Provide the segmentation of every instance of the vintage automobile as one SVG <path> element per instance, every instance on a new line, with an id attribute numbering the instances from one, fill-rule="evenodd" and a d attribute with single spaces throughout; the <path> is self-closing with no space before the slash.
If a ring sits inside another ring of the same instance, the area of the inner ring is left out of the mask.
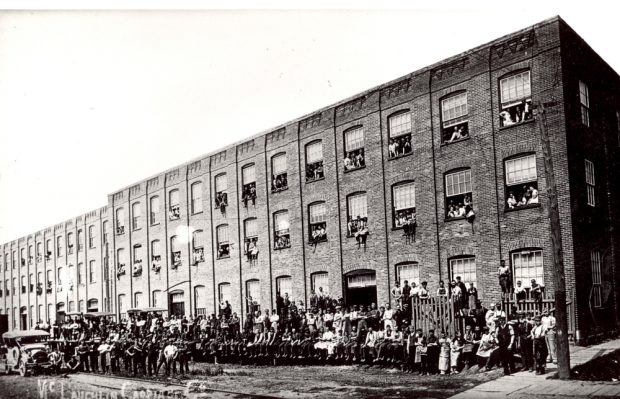
<path id="1" fill-rule="evenodd" d="M 19 371 L 21 376 L 28 376 L 48 369 L 52 366 L 48 356 L 49 350 L 48 340 L 49 336 L 47 332 L 40 330 L 30 330 L 18 331 L 7 332 L 2 335 L 3 344 L 0 350 L 0 369 L 4 367 L 4 371 L 7 375 L 12 371 Z"/>

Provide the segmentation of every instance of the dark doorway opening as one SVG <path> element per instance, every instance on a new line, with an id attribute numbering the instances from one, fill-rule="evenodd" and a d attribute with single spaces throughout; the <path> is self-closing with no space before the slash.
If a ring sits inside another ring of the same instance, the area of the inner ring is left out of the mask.
<path id="1" fill-rule="evenodd" d="M 177 291 L 169 294 L 169 315 L 184 316 L 185 314 L 185 304 L 183 291 Z"/>
<path id="2" fill-rule="evenodd" d="M 345 276 L 346 280 L 346 302 L 348 306 L 357 305 L 361 305 L 368 306 L 373 303 L 377 304 L 376 272 L 370 270 L 357 270 L 349 273 Z"/>

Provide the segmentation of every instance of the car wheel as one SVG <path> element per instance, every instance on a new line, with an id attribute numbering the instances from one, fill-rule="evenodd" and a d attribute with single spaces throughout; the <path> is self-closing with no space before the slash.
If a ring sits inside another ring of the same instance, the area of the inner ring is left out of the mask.
<path id="1" fill-rule="evenodd" d="M 9 375 L 11 371 L 11 370 L 8 364 L 8 360 L 5 359 L 4 366 L 5 369 L 4 370 L 5 375 Z"/>

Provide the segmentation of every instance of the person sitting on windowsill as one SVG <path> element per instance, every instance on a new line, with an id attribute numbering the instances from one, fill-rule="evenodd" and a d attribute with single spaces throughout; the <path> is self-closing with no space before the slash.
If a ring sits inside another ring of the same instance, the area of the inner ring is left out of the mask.
<path id="1" fill-rule="evenodd" d="M 512 118 L 509 112 L 505 110 L 501 112 L 500 113 L 499 115 L 502 126 L 509 126 L 515 123 L 512 119 Z"/>
<path id="2" fill-rule="evenodd" d="M 514 209 L 517 204 L 518 204 L 517 201 L 512 192 L 509 193 L 509 197 L 507 200 L 507 205 L 509 209 Z"/>
<path id="3" fill-rule="evenodd" d="M 530 186 L 529 190 L 531 194 L 531 196 L 527 203 L 528 205 L 531 204 L 535 204 L 539 203 L 538 190 L 537 190 L 532 186 Z"/>
<path id="4" fill-rule="evenodd" d="M 450 204 L 448 214 L 448 218 L 452 218 L 457 217 L 457 211 L 455 206 Z"/>
<path id="5" fill-rule="evenodd" d="M 466 214 L 465 207 L 463 204 L 459 204 L 457 210 L 456 216 L 454 217 L 464 217 Z"/>
<path id="6" fill-rule="evenodd" d="M 449 141 L 447 142 L 451 143 L 455 141 L 459 140 L 463 138 L 462 132 L 463 128 L 461 127 L 456 127 L 455 126 L 454 131 Z"/>

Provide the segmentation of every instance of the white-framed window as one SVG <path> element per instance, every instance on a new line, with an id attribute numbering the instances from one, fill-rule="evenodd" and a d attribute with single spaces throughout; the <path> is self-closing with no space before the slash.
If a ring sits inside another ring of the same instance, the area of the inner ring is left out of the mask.
<path id="1" fill-rule="evenodd" d="M 449 143 L 469 137 L 468 122 L 468 97 L 467 92 L 461 92 L 445 98 L 441 102 L 442 130 L 442 143 Z"/>
<path id="2" fill-rule="evenodd" d="M 193 260 L 194 264 L 200 263 L 205 261 L 204 256 L 204 234 L 203 230 L 195 230 L 192 234 L 192 248 Z"/>
<path id="3" fill-rule="evenodd" d="M 408 220 L 416 221 L 416 206 L 415 183 L 411 182 L 394 185 L 392 188 L 394 212 L 393 211 L 394 227 L 402 227 L 410 221 Z"/>
<path id="4" fill-rule="evenodd" d="M 320 140 L 307 144 L 305 148 L 306 160 L 306 182 L 311 182 L 320 179 L 324 178 L 323 161 L 323 152 L 322 143 Z"/>
<path id="5" fill-rule="evenodd" d="M 180 194 L 178 189 L 174 189 L 169 192 L 169 220 L 176 220 L 180 218 Z"/>
<path id="6" fill-rule="evenodd" d="M 119 294 L 118 297 L 118 306 L 119 312 L 121 315 L 122 318 L 125 314 L 127 309 L 126 297 L 126 295 L 124 294 Z"/>
<path id="7" fill-rule="evenodd" d="M 102 225 L 103 243 L 103 244 L 107 244 L 109 242 L 108 237 L 108 221 L 106 220 L 107 221 L 103 221 Z"/>
<path id="8" fill-rule="evenodd" d="M 536 154 L 529 154 L 522 156 L 512 158 L 505 161 L 506 194 L 506 209 L 514 209 L 522 206 L 539 204 L 539 197 L 537 177 Z"/>
<path id="9" fill-rule="evenodd" d="M 256 168 L 254 164 L 243 166 L 242 171 L 242 200 L 245 207 L 247 207 L 249 201 L 251 201 L 254 206 L 257 195 L 256 192 Z"/>
<path id="10" fill-rule="evenodd" d="M 274 220 L 274 249 L 279 249 L 288 248 L 291 246 L 290 237 L 290 227 L 288 211 L 286 210 L 276 212 L 273 216 Z"/>
<path id="11" fill-rule="evenodd" d="M 261 298 L 260 281 L 255 279 L 246 281 L 246 294 L 247 302 L 249 303 L 251 298 L 252 303 L 258 304 L 259 306 L 261 302 Z"/>
<path id="12" fill-rule="evenodd" d="M 601 256 L 599 251 L 591 251 L 591 261 L 592 283 L 592 298 L 594 307 L 602 307 L 602 295 L 601 286 L 602 282 L 601 267 Z"/>
<path id="13" fill-rule="evenodd" d="M 159 196 L 154 196 L 150 198 L 150 221 L 151 225 L 154 225 L 159 223 L 159 217 L 160 209 Z"/>
<path id="14" fill-rule="evenodd" d="M 134 295 L 134 307 L 139 308 L 145 305 L 143 302 L 143 296 L 142 292 L 135 292 Z"/>
<path id="15" fill-rule="evenodd" d="M 151 243 L 151 266 L 154 271 L 157 272 L 160 270 L 161 266 L 161 244 L 160 240 L 153 240 Z"/>
<path id="16" fill-rule="evenodd" d="M 95 226 L 92 226 L 92 225 L 88 227 L 88 236 L 89 248 L 94 248 L 95 246 Z"/>
<path id="17" fill-rule="evenodd" d="M 126 270 L 125 269 L 126 265 L 125 252 L 124 248 L 121 248 L 117 249 L 117 277 L 119 277 L 126 274 Z"/>
<path id="18" fill-rule="evenodd" d="M 154 307 L 161 307 L 163 304 L 163 300 L 162 302 L 163 295 L 161 290 L 154 290 L 152 293 L 152 302 Z"/>
<path id="19" fill-rule="evenodd" d="M 248 253 L 249 250 L 253 249 L 253 247 L 257 245 L 258 237 L 258 224 L 256 218 L 252 218 L 244 220 L 244 253 Z"/>
<path id="20" fill-rule="evenodd" d="M 218 251 L 217 257 L 221 258 L 230 257 L 229 229 L 227 223 L 223 225 L 217 226 L 216 231 L 216 235 Z"/>
<path id="21" fill-rule="evenodd" d="M 360 274 L 349 276 L 347 276 L 347 288 L 361 288 L 373 286 L 376 286 L 376 277 L 375 273 L 367 273 L 365 274 Z"/>
<path id="22" fill-rule="evenodd" d="M 585 171 L 587 191 L 587 204 L 595 208 L 596 204 L 595 175 L 594 164 L 590 161 L 586 159 L 585 162 Z"/>
<path id="23" fill-rule="evenodd" d="M 581 103 L 581 118 L 582 124 L 587 125 L 585 126 L 590 126 L 590 117 L 589 113 L 590 105 L 589 90 L 587 85 L 583 82 L 579 80 L 580 105 Z"/>
<path id="24" fill-rule="evenodd" d="M 327 295 L 329 294 L 329 283 L 328 272 L 319 272 L 311 275 L 311 282 L 312 288 L 317 295 L 321 291 Z"/>
<path id="25" fill-rule="evenodd" d="M 388 117 L 388 123 L 389 143 L 388 147 L 389 157 L 393 158 L 405 155 L 412 152 L 411 134 L 412 126 L 412 119 L 410 110 L 400 111 Z"/>
<path id="26" fill-rule="evenodd" d="M 77 273 L 78 273 L 77 277 L 77 281 L 79 285 L 85 284 L 84 283 L 84 267 L 83 263 L 79 262 L 77 266 Z"/>
<path id="27" fill-rule="evenodd" d="M 461 277 L 461 281 L 465 283 L 468 288 L 470 282 L 475 284 L 473 285 L 477 288 L 476 266 L 475 257 L 467 257 L 465 258 L 458 258 L 450 260 L 450 274 L 451 280 L 456 280 L 456 277 Z"/>
<path id="28" fill-rule="evenodd" d="M 90 312 L 97 312 L 98 310 L 98 299 L 89 299 L 87 303 L 87 310 Z"/>
<path id="29" fill-rule="evenodd" d="M 71 232 L 67 234 L 67 244 L 68 254 L 73 254 L 74 250 L 74 243 L 75 245 L 74 234 Z M 24 251 L 22 248 L 22 263 L 24 259 Z"/>
<path id="30" fill-rule="evenodd" d="M 116 234 L 119 235 L 124 234 L 125 218 L 124 208 L 121 207 L 116 210 Z"/>
<path id="31" fill-rule="evenodd" d="M 228 205 L 227 200 L 227 186 L 228 182 L 226 173 L 222 173 L 215 177 L 215 189 L 216 193 L 215 198 L 215 207 L 223 209 Z"/>
<path id="32" fill-rule="evenodd" d="M 200 213 L 203 211 L 202 196 L 202 182 L 194 182 L 191 186 L 191 210 L 192 214 Z"/>
<path id="33" fill-rule="evenodd" d="M 521 281 L 523 287 L 527 288 L 531 287 L 531 280 L 534 279 L 538 285 L 544 286 L 544 278 L 543 253 L 541 249 L 527 249 L 516 251 L 511 253 L 512 264 L 514 271 L 514 282 Z"/>
<path id="34" fill-rule="evenodd" d="M 368 216 L 367 199 L 366 193 L 351 194 L 347 199 L 347 205 L 348 215 L 347 230 L 348 236 L 352 236 L 364 229 L 367 229 Z"/>
<path id="35" fill-rule="evenodd" d="M 194 287 L 194 300 L 195 298 L 194 305 L 196 310 L 195 312 L 196 316 L 206 316 L 207 298 L 207 294 L 206 287 L 202 285 Z"/>
<path id="36" fill-rule="evenodd" d="M 361 168 L 365 166 L 364 136 L 364 131 L 362 127 L 355 127 L 344 132 L 344 143 L 345 150 L 344 167 L 345 171 Z"/>
<path id="37" fill-rule="evenodd" d="M 95 260 L 90 260 L 89 263 L 89 283 L 91 283 L 91 284 L 96 282 L 96 264 Z"/>
<path id="38" fill-rule="evenodd" d="M 409 263 L 396 264 L 396 274 L 397 280 L 402 288 L 406 280 L 410 286 L 411 286 L 414 281 L 419 287 L 420 283 L 420 275 L 419 264 L 416 262 L 407 262 Z"/>
<path id="39" fill-rule="evenodd" d="M 139 202 L 136 202 L 132 204 L 132 230 L 136 230 L 141 228 L 141 207 Z"/>
<path id="40" fill-rule="evenodd" d="M 70 312 L 74 312 L 76 310 L 75 307 L 75 301 L 69 301 L 68 311 Z"/>
<path id="41" fill-rule="evenodd" d="M 85 301 L 83 300 L 79 300 L 78 303 L 78 312 L 79 312 L 83 313 L 85 310 Z"/>
<path id="42" fill-rule="evenodd" d="M 287 171 L 287 157 L 286 153 L 283 153 L 272 156 L 272 187 L 272 192 L 276 192 L 284 190 L 288 188 Z"/>
<path id="43" fill-rule="evenodd" d="M 465 217 L 471 208 L 473 208 L 472 193 L 471 169 L 466 169 L 449 173 L 445 175 L 446 214 L 446 218 L 454 218 Z"/>
<path id="44" fill-rule="evenodd" d="M 171 260 L 173 269 L 179 266 L 180 266 L 182 260 L 181 259 L 181 246 L 179 238 L 175 235 L 170 238 Z"/>
<path id="45" fill-rule="evenodd" d="M 293 288 L 292 279 L 290 276 L 281 276 L 276 278 L 276 292 L 284 298 L 286 293 L 290 299 L 294 298 L 293 292 Z"/>
<path id="46" fill-rule="evenodd" d="M 223 282 L 218 285 L 218 298 L 220 303 L 225 303 L 227 300 L 230 304 L 232 298 L 231 289 L 231 284 L 227 282 Z"/>
<path id="47" fill-rule="evenodd" d="M 500 126 L 507 126 L 526 121 L 532 119 L 531 89 L 530 74 L 530 70 L 519 72 L 503 78 L 500 81 L 501 110 L 499 114 L 500 122 Z"/>
<path id="48" fill-rule="evenodd" d="M 309 233 L 311 238 L 314 243 L 327 240 L 327 234 L 326 230 L 327 226 L 327 208 L 325 202 L 320 202 L 309 205 Z"/>

